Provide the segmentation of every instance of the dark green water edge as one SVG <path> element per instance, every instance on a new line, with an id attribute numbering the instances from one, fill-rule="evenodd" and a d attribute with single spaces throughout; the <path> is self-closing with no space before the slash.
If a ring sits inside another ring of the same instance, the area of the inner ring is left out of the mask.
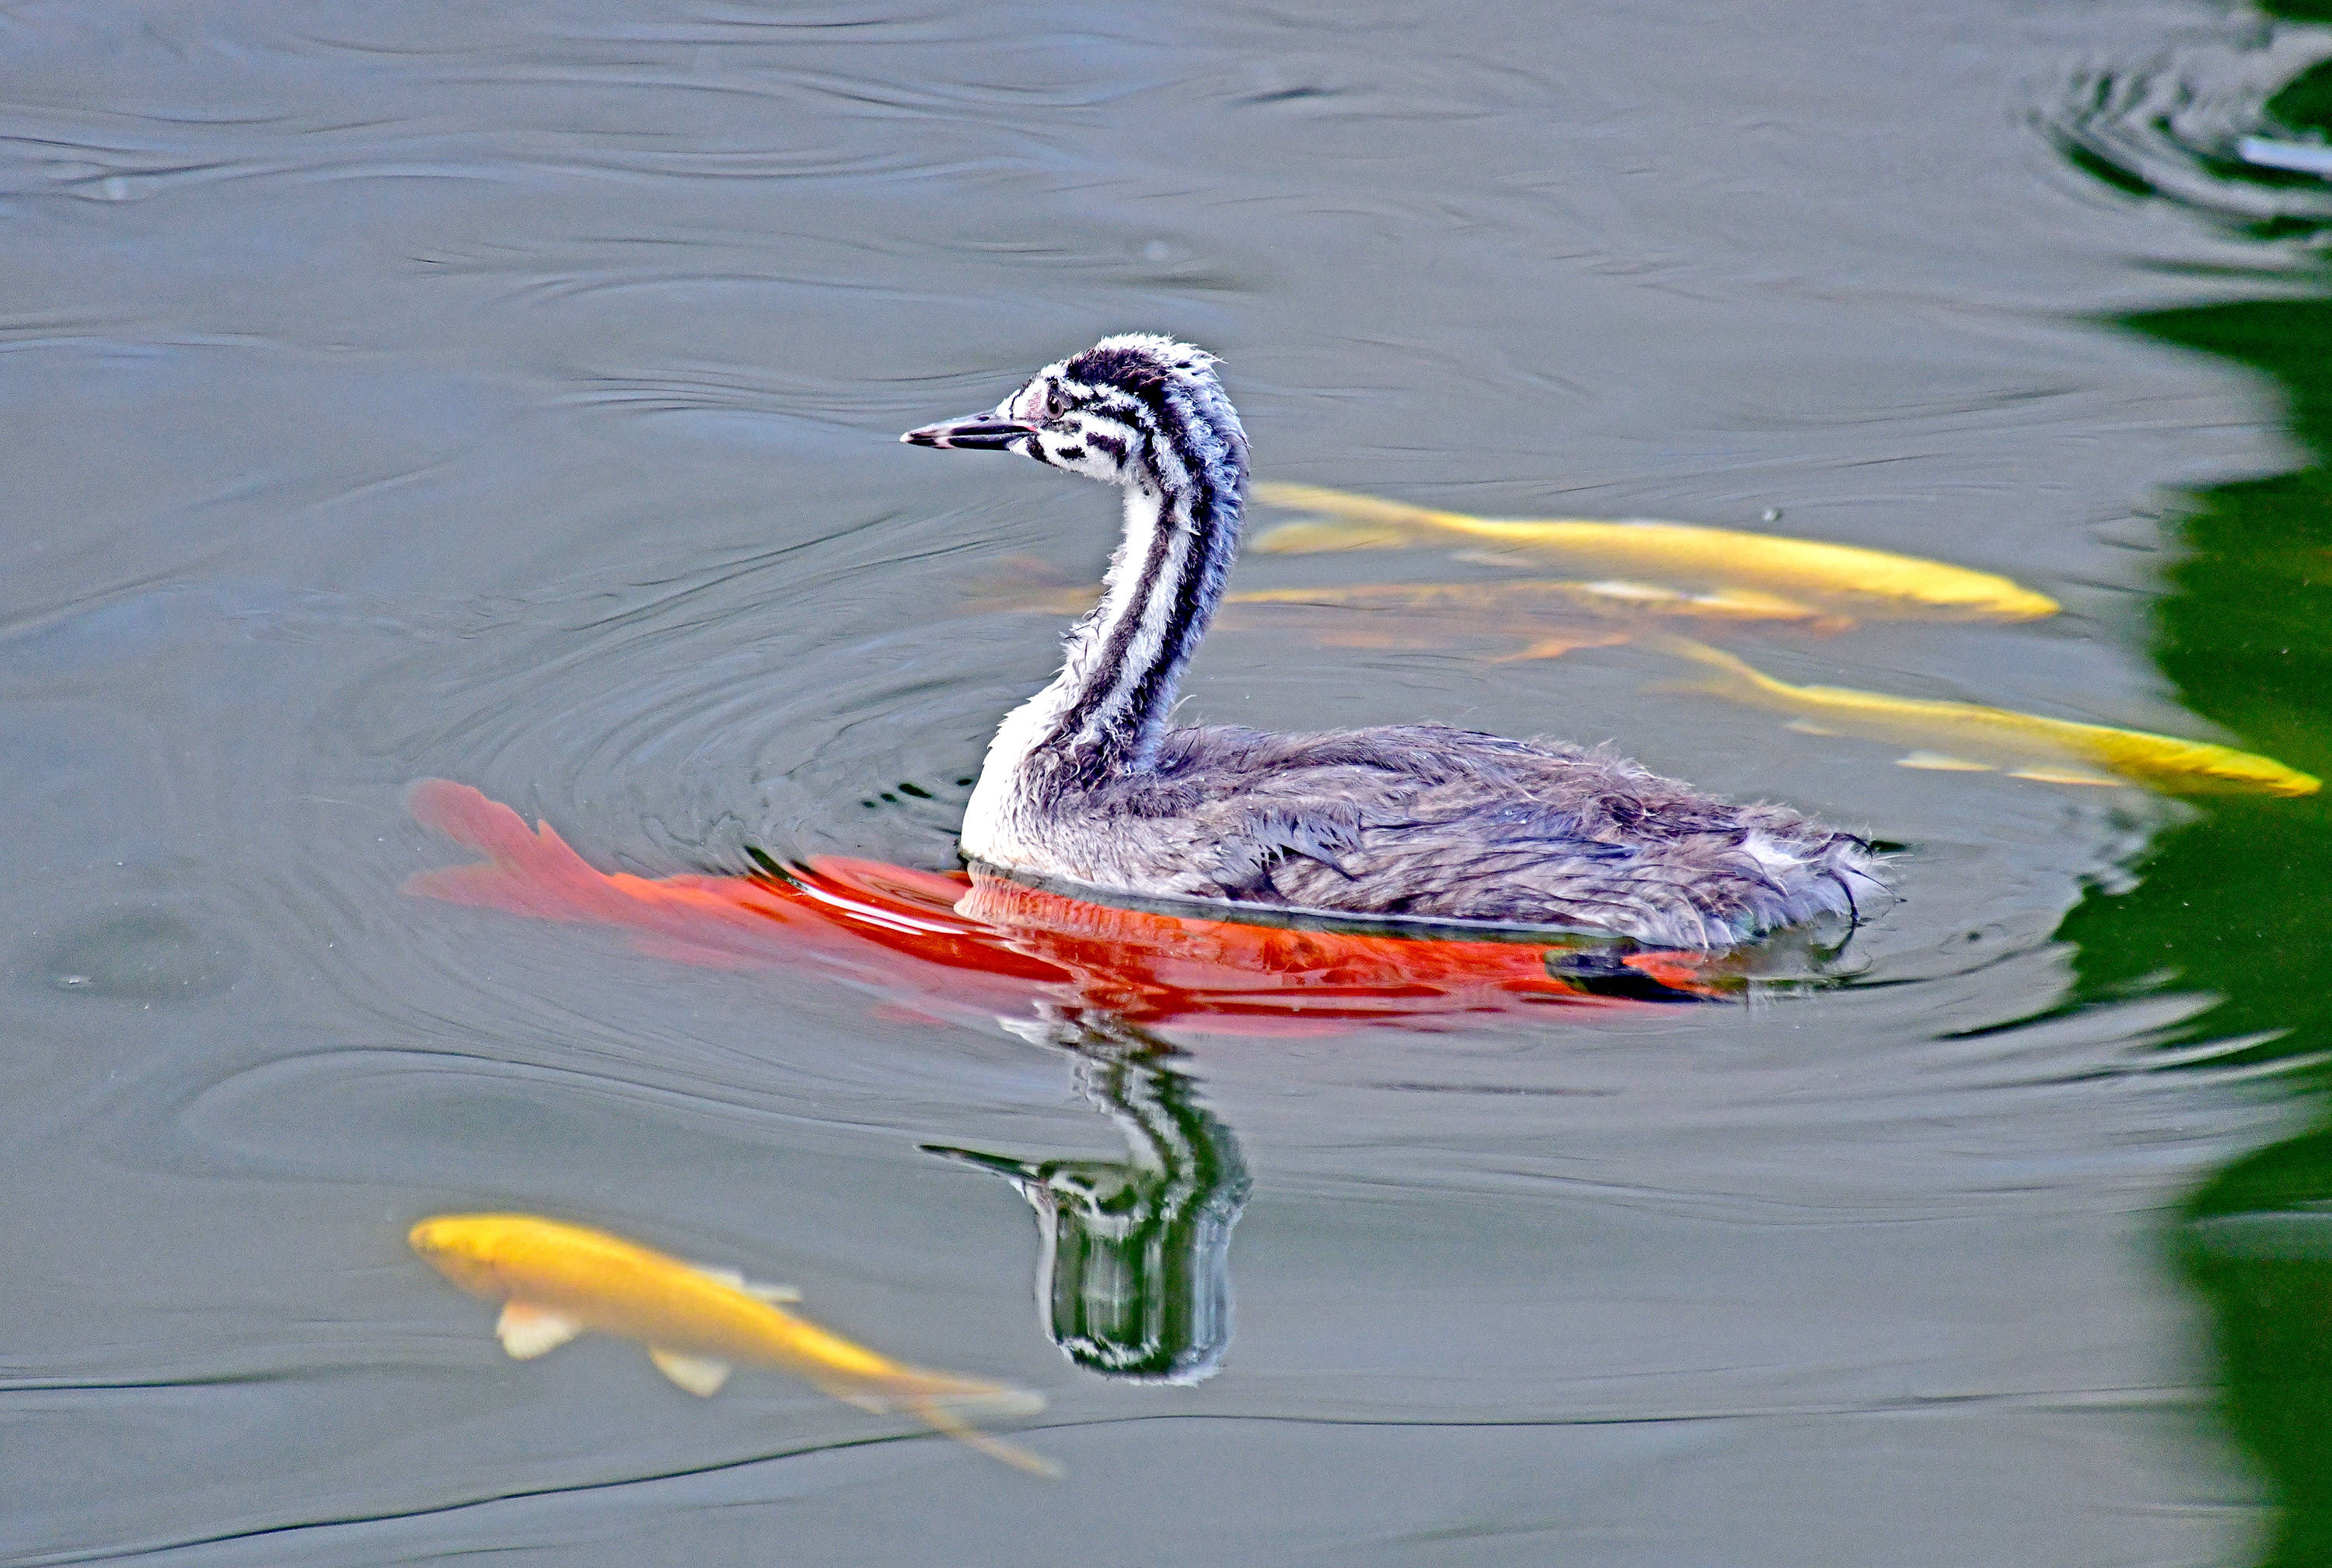
<path id="1" fill-rule="evenodd" d="M 2316 1124 L 2220 1170 L 2193 1195 L 2172 1236 L 2177 1267 L 2208 1303 L 2222 1365 L 2224 1416 L 2281 1506 L 2268 1564 L 2332 1564 L 2332 1069 L 2310 1063 L 2332 1047 L 2332 795 L 2301 800 L 2225 799 L 2155 843 L 2129 892 L 2094 892 L 2064 920 L 2059 935 L 2077 946 L 2080 999 L 2094 1001 L 2168 988 L 2220 999 L 2187 1027 L 2188 1038 L 2260 1039 L 2235 1060 L 2292 1061 L 2291 1083 Z M 2327 289 L 2327 297 L 2257 301 L 2139 313 L 2111 323 L 2163 343 L 2218 357 L 2269 378 L 2287 401 L 2289 432 L 2309 460 L 2291 472 L 2211 487 L 2187 496 L 2168 544 L 2178 558 L 2153 614 L 2152 653 L 2185 704 L 2259 750 L 2323 777 L 2332 769 L 2332 272 L 2318 268 L 2296 279 Z M 2332 133 L 2332 62 L 2307 70 L 2262 106 L 2271 125 L 2290 131 Z"/>

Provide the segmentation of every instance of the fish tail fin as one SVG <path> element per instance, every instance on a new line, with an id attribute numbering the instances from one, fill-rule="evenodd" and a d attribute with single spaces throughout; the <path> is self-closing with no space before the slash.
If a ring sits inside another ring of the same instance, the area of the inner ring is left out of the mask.
<path id="1" fill-rule="evenodd" d="M 416 821 L 465 847 L 501 860 L 522 857 L 534 839 L 533 833 L 516 811 L 484 796 L 478 789 L 443 779 L 428 778 L 415 781 L 406 791 L 406 805 Z"/>
<path id="2" fill-rule="evenodd" d="M 612 894 L 607 878 L 578 856 L 548 823 L 530 829 L 519 813 L 472 787 L 444 779 L 429 779 L 416 782 L 407 792 L 406 804 L 416 820 L 464 847 L 487 855 L 485 863 L 418 873 L 403 884 L 406 894 L 544 918 L 580 919 Z"/>
<path id="3" fill-rule="evenodd" d="M 1396 528 L 1444 528 L 1451 518 L 1463 517 L 1406 502 L 1309 484 L 1266 481 L 1254 485 L 1254 494 L 1272 506 L 1353 522 Z"/>
<path id="4" fill-rule="evenodd" d="M 1266 531 L 1253 540 L 1250 549 L 1260 554 L 1300 554 L 1363 549 L 1401 548 L 1413 542 L 1410 535 L 1398 529 L 1379 524 L 1336 521 L 1308 521 L 1284 524 Z"/>
<path id="5" fill-rule="evenodd" d="M 1062 1472 L 1057 1465 L 970 1424 L 971 1415 L 1005 1418 L 1031 1416 L 1042 1410 L 1047 1401 L 1041 1394 L 1010 1386 L 904 1369 L 898 1373 L 877 1380 L 828 1376 L 810 1379 L 826 1394 L 871 1411 L 900 1410 L 918 1416 L 934 1429 L 1013 1467 L 1047 1478 L 1057 1478 Z"/>
<path id="6" fill-rule="evenodd" d="M 936 1430 L 999 1461 L 1043 1479 L 1060 1479 L 1064 1473 L 1060 1464 L 967 1423 L 943 1401 L 922 1397 L 911 1402 L 913 1410 Z"/>
<path id="7" fill-rule="evenodd" d="M 1416 543 L 1419 533 L 1465 531 L 1480 520 L 1391 500 L 1312 485 L 1266 481 L 1253 486 L 1254 496 L 1272 506 L 1311 514 L 1319 521 L 1285 524 L 1271 530 L 1253 540 L 1249 548 L 1262 553 L 1303 553 L 1351 549 L 1398 548 Z"/>
<path id="8" fill-rule="evenodd" d="M 1648 646 L 1696 665 L 1707 673 L 1688 684 L 1688 689 L 1709 693 L 1745 703 L 1771 705 L 1775 699 L 1786 699 L 1796 694 L 1790 687 L 1758 670 L 1737 656 L 1692 638 L 1671 633 L 1655 633 L 1642 639 Z"/>
<path id="9" fill-rule="evenodd" d="M 999 1383 L 904 1368 L 882 1376 L 841 1375 L 822 1370 L 808 1374 L 808 1381 L 829 1396 L 873 1411 L 920 1409 L 926 1403 L 942 1403 L 956 1411 L 1006 1418 L 1031 1416 L 1044 1410 L 1047 1401 L 1041 1393 Z"/>
<path id="10" fill-rule="evenodd" d="M 1693 638 L 1671 632 L 1655 632 L 1642 638 L 1646 645 L 1670 655 L 1713 670 L 1737 676 L 1752 671 L 1752 667 L 1736 656 Z"/>

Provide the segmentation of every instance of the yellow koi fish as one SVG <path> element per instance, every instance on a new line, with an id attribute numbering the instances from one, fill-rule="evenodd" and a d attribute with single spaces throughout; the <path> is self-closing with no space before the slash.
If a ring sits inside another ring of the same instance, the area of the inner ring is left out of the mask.
<path id="1" fill-rule="evenodd" d="M 1772 594 L 1739 589 L 1692 592 L 1625 580 L 1590 582 L 1550 579 L 1472 583 L 1389 584 L 1241 591 L 1226 595 L 1226 603 L 1238 605 L 1312 606 L 1460 615 L 1528 615 L 1552 608 L 1579 611 L 1601 617 L 1670 617 L 1792 623 L 1840 630 L 1847 625 L 1811 607 Z"/>
<path id="2" fill-rule="evenodd" d="M 2133 780 L 2169 793 L 2255 793 L 2297 798 L 2318 792 L 2321 780 L 2268 758 L 2203 741 L 2055 719 L 1968 703 L 1907 698 L 1827 685 L 1793 685 L 1768 676 L 1732 655 L 1681 637 L 1663 637 L 1655 645 L 1715 673 L 1703 688 L 1746 704 L 1799 715 L 1799 727 L 1815 733 L 1852 733 L 1924 748 L 1900 760 L 1905 766 L 1951 770 L 2007 769 L 2013 776 L 2067 784 L 2108 784 Z M 2103 776 L 2077 765 L 2096 763 L 2118 777 Z"/>
<path id="3" fill-rule="evenodd" d="M 1459 617 L 1482 616 L 1534 618 L 1581 611 L 1600 619 L 1687 617 L 1728 621 L 1773 621 L 1822 632 L 1844 631 L 1852 621 L 1776 595 L 1740 588 L 1693 591 L 1632 580 L 1508 579 L 1459 583 L 1376 584 L 1237 591 L 1225 596 L 1228 606 L 1314 607 Z M 1090 611 L 1100 598 L 1098 586 L 1031 586 L 1022 580 L 984 584 L 971 600 L 982 611 L 1077 615 Z"/>
<path id="4" fill-rule="evenodd" d="M 407 1237 L 413 1249 L 465 1292 L 503 1303 L 495 1333 L 511 1357 L 532 1360 L 588 1330 L 641 1342 L 664 1375 L 690 1392 L 707 1398 L 722 1387 L 735 1362 L 777 1367 L 804 1378 L 826 1394 L 871 1410 L 909 1410 L 939 1429 L 1023 1470 L 1050 1477 L 1060 1474 L 1053 1463 L 965 1424 L 964 1414 L 1028 1415 L 1044 1407 L 1038 1394 L 898 1363 L 782 1310 L 777 1301 L 799 1299 L 795 1293 L 750 1285 L 733 1273 L 686 1263 L 605 1232 L 524 1213 L 439 1215 L 415 1225 Z"/>
<path id="5" fill-rule="evenodd" d="M 2056 614 L 2058 603 L 2004 577 L 1890 552 L 1785 537 L 1653 521 L 1492 520 L 1313 486 L 1267 482 L 1254 485 L 1256 496 L 1276 506 L 1324 515 L 1338 521 L 1293 523 L 1269 530 L 1250 547 L 1260 553 L 1304 553 L 1319 550 L 1410 546 L 1437 534 L 1495 542 L 1507 549 L 1550 552 L 1613 569 L 1704 583 L 1751 585 L 1793 598 L 1852 606 L 1860 611 L 1924 618 L 2023 620 Z"/>

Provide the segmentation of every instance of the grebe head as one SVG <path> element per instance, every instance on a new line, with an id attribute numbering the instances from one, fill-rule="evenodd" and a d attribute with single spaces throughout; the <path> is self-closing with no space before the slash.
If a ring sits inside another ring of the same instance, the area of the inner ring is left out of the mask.
<path id="1" fill-rule="evenodd" d="M 1086 350 L 1045 368 L 991 411 L 910 430 L 900 438 L 909 444 L 940 448 L 1013 451 L 1067 472 L 1153 493 L 1178 493 L 1198 486 L 1237 493 L 1246 476 L 1246 441 L 1238 418 L 1213 372 L 1214 356 L 1160 335 L 1127 334 L 1106 338 Z"/>

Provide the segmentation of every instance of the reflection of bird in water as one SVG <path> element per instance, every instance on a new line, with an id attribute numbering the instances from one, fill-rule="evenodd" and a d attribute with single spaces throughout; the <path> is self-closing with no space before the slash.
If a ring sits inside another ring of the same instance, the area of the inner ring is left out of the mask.
<path id="1" fill-rule="evenodd" d="M 909 432 L 903 439 L 926 446 L 1011 451 L 1123 488 L 1125 531 L 1097 607 L 1071 634 L 1060 675 L 1003 722 L 968 808 L 961 843 L 967 856 L 1008 868 L 1119 892 L 1343 912 L 1599 927 L 1664 944 L 1716 946 L 1823 914 L 1851 913 L 1854 881 L 1876 882 L 1865 845 L 1776 806 L 1733 806 L 1606 754 L 1565 745 L 1534 745 L 1438 725 L 1392 726 L 1294 737 L 1229 727 L 1167 728 L 1179 679 L 1220 600 L 1237 547 L 1247 474 L 1245 435 L 1204 352 L 1158 337 L 1123 336 L 1047 368 L 991 412 Z"/>
<path id="2" fill-rule="evenodd" d="M 954 1147 L 926 1145 L 928 1151 L 1004 1176 L 1037 1213 L 1042 1246 L 1036 1288 L 1045 1332 L 1077 1363 L 1111 1377 L 1143 1382 L 1193 1383 L 1215 1372 L 1231 1335 L 1228 1242 L 1251 1184 L 1230 1130 L 1195 1103 L 1190 1081 L 1163 1065 L 1171 1047 L 1129 1026 L 1105 1021 L 1061 1025 L 1047 1037 L 1077 1053 L 1080 1086 L 1123 1131 L 1132 1158 L 1122 1161 L 1081 1158 L 1034 1161 Z"/>

